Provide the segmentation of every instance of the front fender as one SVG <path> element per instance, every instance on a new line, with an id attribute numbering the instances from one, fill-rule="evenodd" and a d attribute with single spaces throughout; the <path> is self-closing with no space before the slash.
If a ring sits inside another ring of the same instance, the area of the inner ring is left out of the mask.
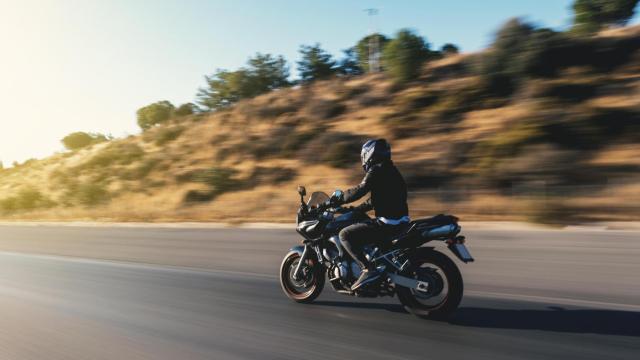
<path id="1" fill-rule="evenodd" d="M 301 257 L 304 251 L 304 245 L 297 245 L 299 246 L 295 246 L 289 249 L 289 252 L 297 252 Z"/>

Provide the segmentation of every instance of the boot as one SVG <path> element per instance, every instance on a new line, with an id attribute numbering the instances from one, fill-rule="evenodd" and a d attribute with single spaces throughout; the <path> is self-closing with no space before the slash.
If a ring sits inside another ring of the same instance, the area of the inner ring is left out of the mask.
<path id="1" fill-rule="evenodd" d="M 352 291 L 372 282 L 380 277 L 380 273 L 374 268 L 367 268 L 362 271 L 362 272 L 356 282 L 352 285 L 351 289 Z"/>

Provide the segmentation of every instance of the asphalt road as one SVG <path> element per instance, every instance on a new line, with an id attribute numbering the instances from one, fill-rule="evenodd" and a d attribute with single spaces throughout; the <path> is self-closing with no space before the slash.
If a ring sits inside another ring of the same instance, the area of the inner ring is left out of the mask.
<path id="1" fill-rule="evenodd" d="M 423 321 L 405 313 L 395 299 L 368 300 L 337 295 L 328 287 L 314 305 L 293 304 L 282 293 L 276 277 L 281 258 L 297 236 L 290 230 L 117 228 L 0 226 L 0 359 L 468 359 L 637 359 L 640 352 L 640 233 L 619 231 L 564 231 L 508 229 L 467 229 L 469 247 L 478 262 L 461 266 L 467 291 L 458 313 L 448 322 Z"/>

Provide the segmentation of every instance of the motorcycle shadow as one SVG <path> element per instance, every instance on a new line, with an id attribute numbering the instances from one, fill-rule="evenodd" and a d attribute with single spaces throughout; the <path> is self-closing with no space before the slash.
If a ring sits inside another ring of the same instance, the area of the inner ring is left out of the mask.
<path id="1" fill-rule="evenodd" d="M 585 334 L 614 335 L 640 337 L 640 312 L 628 311 L 588 309 L 569 310 L 561 307 L 551 306 L 544 310 L 521 310 L 469 307 L 463 307 L 458 309 L 449 320 L 440 321 L 453 325 L 469 327 L 522 330 L 535 330 Z M 316 305 L 347 308 L 355 308 L 390 311 L 391 312 L 408 314 L 404 307 L 399 304 L 372 303 L 321 300 L 312 303 Z"/>
<path id="2" fill-rule="evenodd" d="M 570 333 L 630 336 L 640 337 L 640 312 L 611 310 L 582 309 L 568 310 L 561 307 L 552 306 L 545 310 L 515 310 L 472 307 L 461 307 L 448 322 L 454 325 L 474 327 L 522 330 L 538 330 Z"/>
<path id="3" fill-rule="evenodd" d="M 404 307 L 399 304 L 381 303 L 354 302 L 348 301 L 340 301 L 320 300 L 316 300 L 311 304 L 315 305 L 336 307 L 351 308 L 357 308 L 379 310 L 384 310 L 396 313 L 403 313 L 408 314 Z"/>

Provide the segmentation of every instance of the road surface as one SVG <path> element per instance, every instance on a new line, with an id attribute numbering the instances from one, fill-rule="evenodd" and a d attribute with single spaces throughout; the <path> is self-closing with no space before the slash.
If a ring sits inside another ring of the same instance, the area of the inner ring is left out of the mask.
<path id="1" fill-rule="evenodd" d="M 449 322 L 423 321 L 405 313 L 394 298 L 368 300 L 337 295 L 328 288 L 312 306 L 292 303 L 280 291 L 276 273 L 284 252 L 298 240 L 291 230 L 20 226 L 0 226 L 0 359 L 432 359 L 637 359 L 640 352 L 640 233 L 620 231 L 568 231 L 517 229 L 467 229 L 469 247 L 478 262 L 460 266 L 466 281 L 466 294 L 459 310 Z"/>

